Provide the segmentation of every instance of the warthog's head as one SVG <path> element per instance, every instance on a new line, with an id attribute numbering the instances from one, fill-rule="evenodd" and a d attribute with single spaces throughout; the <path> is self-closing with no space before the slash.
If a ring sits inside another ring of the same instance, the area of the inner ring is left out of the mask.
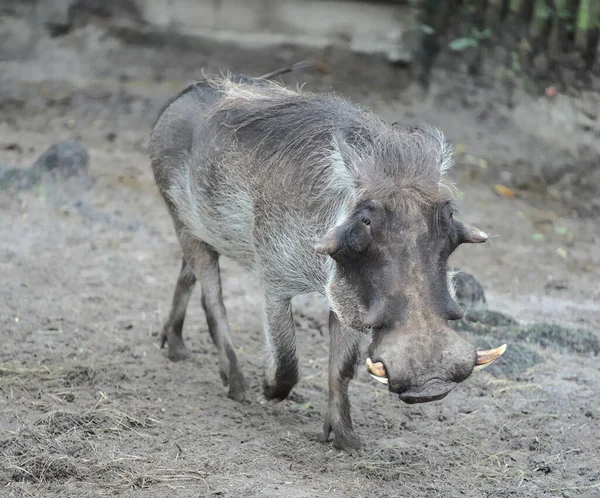
<path id="1" fill-rule="evenodd" d="M 329 230 L 316 247 L 317 252 L 329 255 L 334 261 L 327 292 L 333 309 L 342 323 L 351 328 L 372 332 L 367 367 L 371 375 L 408 403 L 427 402 L 443 398 L 459 383 L 465 380 L 474 370 L 490 363 L 504 352 L 505 346 L 494 350 L 477 352 L 474 347 L 448 327 L 447 320 L 461 319 L 463 311 L 453 298 L 448 276 L 447 259 L 460 244 L 485 242 L 488 238 L 487 233 L 456 220 L 454 206 L 443 193 L 447 190 L 440 187 L 440 168 L 436 166 L 437 174 L 423 175 L 416 167 L 404 172 L 403 180 L 393 181 L 388 178 L 366 178 L 350 214 L 338 225 Z M 417 142 L 421 151 L 428 151 L 425 134 Z M 343 154 L 345 162 L 360 159 L 347 156 L 353 152 L 349 150 Z"/>

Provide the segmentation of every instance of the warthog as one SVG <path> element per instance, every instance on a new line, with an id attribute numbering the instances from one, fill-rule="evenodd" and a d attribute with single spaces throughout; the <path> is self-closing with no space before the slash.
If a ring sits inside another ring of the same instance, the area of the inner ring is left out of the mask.
<path id="1" fill-rule="evenodd" d="M 284 400 L 298 381 L 299 373 L 291 299 L 296 295 L 315 291 L 327 297 L 330 307 L 329 398 L 324 427 L 324 441 L 334 432 L 334 447 L 351 450 L 361 446 L 351 420 L 348 387 L 357 370 L 361 333 L 372 335 L 366 364 L 371 375 L 408 403 L 439 400 L 470 375 L 476 365 L 484 366 L 504 352 L 504 347 L 480 353 L 448 327 L 446 321 L 460 318 L 464 314 L 453 298 L 447 275 L 447 258 L 460 244 L 486 242 L 488 235 L 457 220 L 444 176 L 452 164 L 452 153 L 441 132 L 430 126 L 392 126 L 363 108 L 339 96 L 290 90 L 263 78 L 232 76 L 204 80 L 189 87 L 168 104 L 153 127 L 149 151 L 156 183 L 172 217 L 184 256 L 169 317 L 162 332 L 161 346 L 168 344 L 168 358 L 177 361 L 190 355 L 181 336 L 186 310 L 195 282 L 199 280 L 209 332 L 219 352 L 220 374 L 231 398 L 239 401 L 245 398 L 245 384 L 231 340 L 220 280 L 219 255 L 225 255 L 257 274 L 262 287 L 264 327 L 268 356 L 263 393 L 268 400 Z"/>

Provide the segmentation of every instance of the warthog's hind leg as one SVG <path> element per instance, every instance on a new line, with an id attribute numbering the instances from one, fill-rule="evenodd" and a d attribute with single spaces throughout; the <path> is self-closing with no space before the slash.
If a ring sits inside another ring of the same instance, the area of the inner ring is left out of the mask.
<path id="1" fill-rule="evenodd" d="M 245 397 L 245 384 L 243 376 L 238 366 L 238 362 L 230 336 L 226 311 L 223 301 L 219 262 L 219 254 L 204 242 L 186 235 L 180 235 L 180 240 L 184 255 L 184 261 L 177 284 L 173 301 L 173 305 L 169 319 L 165 325 L 161 341 L 161 347 L 168 341 L 169 349 L 169 359 L 178 360 L 187 357 L 189 353 L 183 342 L 182 335 L 182 328 L 186 310 L 191 293 L 197 280 L 201 283 L 202 294 L 202 303 L 205 313 L 209 332 L 214 343 L 218 349 L 219 359 L 219 372 L 224 384 L 229 386 L 228 396 L 237 401 L 243 401 Z"/>
<path id="2" fill-rule="evenodd" d="M 168 357 L 173 361 L 185 360 L 190 354 L 183 340 L 182 333 L 186 312 L 189 300 L 196 283 L 196 278 L 191 267 L 184 258 L 181 269 L 174 292 L 171 310 L 168 319 L 164 325 L 161 336 L 160 343 L 161 349 L 168 342 Z"/>

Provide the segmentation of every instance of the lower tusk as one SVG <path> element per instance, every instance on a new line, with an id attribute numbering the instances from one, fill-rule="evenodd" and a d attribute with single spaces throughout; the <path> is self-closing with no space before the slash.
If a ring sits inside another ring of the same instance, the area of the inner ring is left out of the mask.
<path id="1" fill-rule="evenodd" d="M 477 355 L 475 363 L 474 371 L 479 371 L 486 367 L 490 365 L 505 352 L 507 348 L 507 344 L 505 344 L 497 348 L 490 350 L 481 351 L 477 351 Z"/>
<path id="2" fill-rule="evenodd" d="M 383 377 L 377 376 L 369 372 L 369 375 L 374 379 L 379 382 L 383 384 L 388 385 L 389 381 L 387 377 Z"/>
<path id="3" fill-rule="evenodd" d="M 377 376 L 382 377 L 386 377 L 386 373 L 385 368 L 382 362 L 379 362 L 373 363 L 371 359 L 367 357 L 366 364 L 367 370 L 371 373 Z"/>
<path id="4" fill-rule="evenodd" d="M 387 379 L 385 368 L 382 362 L 373 363 L 371 359 L 367 357 L 366 364 L 367 370 L 370 375 L 376 380 L 381 383 L 387 385 L 389 382 L 388 377 Z"/>

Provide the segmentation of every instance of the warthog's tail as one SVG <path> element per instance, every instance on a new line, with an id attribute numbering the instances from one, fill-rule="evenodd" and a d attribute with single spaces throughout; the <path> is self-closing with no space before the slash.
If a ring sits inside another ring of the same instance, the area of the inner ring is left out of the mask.
<path id="1" fill-rule="evenodd" d="M 312 68 L 314 68 L 322 72 L 328 72 L 327 66 L 323 61 L 317 60 L 311 61 L 301 61 L 291 65 L 265 74 L 258 77 L 257 79 L 270 79 L 277 76 L 291 72 Z"/>

